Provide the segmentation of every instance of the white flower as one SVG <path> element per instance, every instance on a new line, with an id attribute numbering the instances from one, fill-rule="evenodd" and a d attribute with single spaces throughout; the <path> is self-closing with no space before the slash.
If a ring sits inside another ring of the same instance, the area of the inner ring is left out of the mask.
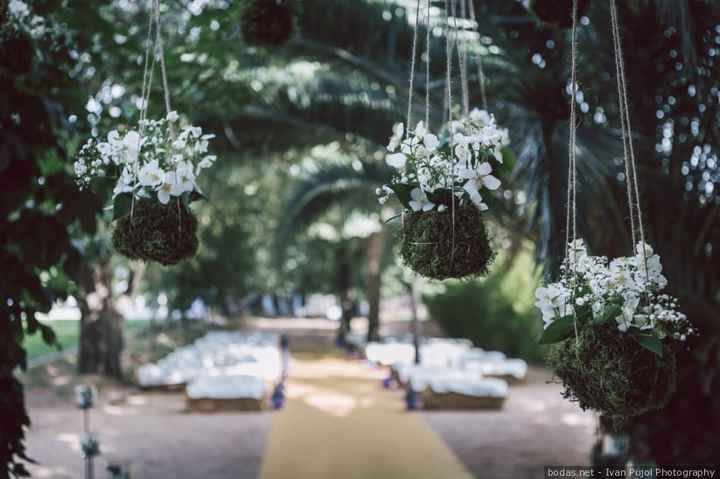
<path id="1" fill-rule="evenodd" d="M 108 133 L 107 138 L 109 143 L 114 146 L 118 146 L 122 143 L 121 140 L 119 132 L 117 130 L 113 130 Z"/>
<path id="2" fill-rule="evenodd" d="M 172 147 L 177 150 L 181 150 L 185 148 L 186 146 L 186 142 L 184 138 L 180 137 L 179 137 L 172 143 Z"/>
<path id="3" fill-rule="evenodd" d="M 10 14 L 17 19 L 21 20 L 28 16 L 30 12 L 28 5 L 24 2 L 20 0 L 11 0 L 8 5 L 8 9 Z"/>
<path id="4" fill-rule="evenodd" d="M 466 182 L 463 188 L 469 195 L 470 199 L 473 203 L 480 211 L 484 211 L 488 210 L 487 204 L 483 202 L 482 196 L 479 192 L 478 185 L 476 181 L 471 179 Z"/>
<path id="5" fill-rule="evenodd" d="M 439 140 L 436 135 L 432 134 L 425 134 L 423 138 L 423 143 L 425 147 L 428 150 L 432 152 L 436 150 L 439 145 Z"/>
<path id="6" fill-rule="evenodd" d="M 158 165 L 157 161 L 152 161 L 142 167 L 139 173 L 139 181 L 142 186 L 151 187 L 157 187 L 162 183 L 165 177 L 165 173 Z"/>
<path id="7" fill-rule="evenodd" d="M 546 328 L 558 317 L 562 317 L 573 313 L 572 305 L 567 304 L 570 297 L 570 292 L 559 283 L 550 284 L 546 287 L 539 287 L 535 293 L 536 300 L 535 304 L 541 311 L 543 315 L 544 327 Z"/>
<path id="8" fill-rule="evenodd" d="M 429 201 L 425 193 L 420 188 L 416 188 L 411 191 L 411 201 L 408 203 L 412 210 L 416 212 L 421 211 L 429 211 L 434 208 L 435 204 Z"/>
<path id="9" fill-rule="evenodd" d="M 170 200 L 170 196 L 173 190 L 173 184 L 168 182 L 164 182 L 160 187 L 157 192 L 157 197 L 159 202 L 164 205 L 168 204 Z"/>
<path id="10" fill-rule="evenodd" d="M 390 166 L 400 170 L 404 169 L 407 161 L 406 155 L 402 153 L 394 153 L 386 156 L 386 163 Z"/>
<path id="11" fill-rule="evenodd" d="M 395 152 L 400 145 L 401 142 L 404 135 L 404 123 L 398 123 L 393 126 L 393 134 L 391 138 L 387 147 L 388 151 Z"/>
<path id="12" fill-rule="evenodd" d="M 217 158 L 215 155 L 209 155 L 207 156 L 206 156 L 199 162 L 198 167 L 199 170 L 211 167 L 213 165 Z"/>
<path id="13" fill-rule="evenodd" d="M 127 164 L 134 164 L 138 160 L 141 143 L 140 134 L 134 130 L 128 131 L 123 140 L 123 145 L 126 153 L 125 160 Z"/>
<path id="14" fill-rule="evenodd" d="M 167 114 L 166 119 L 170 122 L 174 122 L 178 121 L 179 117 L 178 113 L 176 111 L 172 111 Z"/>
<path id="15" fill-rule="evenodd" d="M 423 121 L 419 121 L 413 133 L 416 137 L 420 137 L 421 138 L 425 136 L 428 132 L 428 131 Z"/>

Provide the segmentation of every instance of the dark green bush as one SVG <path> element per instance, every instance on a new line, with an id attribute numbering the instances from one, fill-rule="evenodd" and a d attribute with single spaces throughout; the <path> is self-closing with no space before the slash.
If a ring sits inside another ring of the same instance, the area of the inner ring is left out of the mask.
<path id="1" fill-rule="evenodd" d="M 499 350 L 512 357 L 519 357 L 531 362 L 539 362 L 542 358 L 541 349 L 537 342 L 540 326 L 536 313 L 531 309 L 524 311 L 518 311 L 514 300 L 503 292 L 503 283 L 509 278 L 507 273 L 494 275 L 483 281 L 456 282 L 445 285 L 442 293 L 424 298 L 431 319 L 438 321 L 448 335 L 470 339 L 477 346 L 487 350 Z M 512 288 L 523 287 L 519 284 L 513 283 Z M 523 295 L 521 289 L 516 296 Z"/>
<path id="2" fill-rule="evenodd" d="M 294 15 L 290 0 L 248 0 L 242 15 L 242 32 L 245 40 L 248 44 L 268 47 L 279 46 L 287 42 L 294 29 Z"/>
<path id="3" fill-rule="evenodd" d="M 164 265 L 174 265 L 184 259 L 194 256 L 198 248 L 199 243 L 196 235 L 197 227 L 197 220 L 190 210 L 180 202 L 171 201 L 167 206 L 151 200 L 140 200 L 135 203 L 133 213 L 120 218 L 117 222 L 112 239 L 114 248 L 123 255 L 131 259 L 138 259 L 144 261 L 155 261 Z"/>
<path id="4" fill-rule="evenodd" d="M 562 28 L 569 28 L 572 24 L 572 16 L 573 0 L 531 0 L 530 5 L 530 10 L 534 12 L 537 17 L 544 22 Z M 587 13 L 590 4 L 590 0 L 578 0 L 578 19 Z"/>
<path id="5" fill-rule="evenodd" d="M 450 208 L 444 212 L 413 212 L 406 214 L 403 225 L 400 250 L 401 258 L 405 264 L 419 274 L 430 279 L 443 280 L 451 278 L 459 278 L 472 277 L 486 274 L 489 266 L 496 256 L 491 247 L 481 213 L 477 208 L 471 205 L 456 206 L 454 214 Z"/>

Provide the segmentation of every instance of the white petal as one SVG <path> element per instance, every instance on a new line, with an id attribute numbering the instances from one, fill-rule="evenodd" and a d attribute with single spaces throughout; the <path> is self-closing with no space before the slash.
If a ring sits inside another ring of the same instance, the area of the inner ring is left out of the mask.
<path id="1" fill-rule="evenodd" d="M 483 184 L 487 189 L 492 190 L 497 190 L 501 185 L 501 184 L 500 180 L 495 177 L 491 175 L 487 175 L 489 176 L 484 176 L 482 179 Z"/>
<path id="2" fill-rule="evenodd" d="M 425 146 L 428 150 L 433 151 L 439 146 L 439 142 L 438 137 L 432 134 L 426 134 L 424 137 L 423 142 Z"/>
<path id="3" fill-rule="evenodd" d="M 165 189 L 162 188 L 158 190 L 157 195 L 159 202 L 165 205 L 169 203 L 170 199 L 170 193 L 165 190 Z"/>
<path id="4" fill-rule="evenodd" d="M 481 164 L 480 164 L 477 169 L 477 174 L 480 176 L 484 176 L 489 175 L 492 171 L 492 167 L 489 162 L 485 162 Z"/>

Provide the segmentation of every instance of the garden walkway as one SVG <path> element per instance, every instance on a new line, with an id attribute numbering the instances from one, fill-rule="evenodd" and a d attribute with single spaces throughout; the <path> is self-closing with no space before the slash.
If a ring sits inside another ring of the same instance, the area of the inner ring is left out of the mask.
<path id="1" fill-rule="evenodd" d="M 401 392 L 383 390 L 379 384 L 383 374 L 364 365 L 337 360 L 296 363 L 291 373 L 292 379 L 288 385 L 288 401 L 284 410 L 273 417 L 260 475 L 261 479 L 291 478 L 296 479 L 340 478 L 347 479 L 429 479 L 434 478 L 463 479 L 472 477 L 458 458 L 431 428 L 421 415 L 404 411 Z"/>

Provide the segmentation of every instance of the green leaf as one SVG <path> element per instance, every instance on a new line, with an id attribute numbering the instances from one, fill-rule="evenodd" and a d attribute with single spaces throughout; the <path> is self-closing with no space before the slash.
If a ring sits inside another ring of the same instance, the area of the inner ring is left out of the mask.
<path id="1" fill-rule="evenodd" d="M 203 200 L 207 200 L 207 197 L 203 194 L 197 191 L 198 190 L 193 190 L 193 191 L 189 193 L 189 198 L 188 202 L 191 203 L 195 201 Z"/>
<path id="2" fill-rule="evenodd" d="M 113 221 L 117 220 L 129 214 L 131 210 L 132 206 L 132 194 L 128 193 L 123 193 L 115 197 L 113 204 Z"/>
<path id="3" fill-rule="evenodd" d="M 552 322 L 543 332 L 539 342 L 541 344 L 551 344 L 563 341 L 571 336 L 574 330 L 574 323 L 572 315 L 568 315 Z"/>
<path id="4" fill-rule="evenodd" d="M 416 186 L 401 184 L 388 185 L 395 194 L 400 202 L 404 207 L 409 209 L 409 203 L 411 199 L 410 193 Z"/>
<path id="5" fill-rule="evenodd" d="M 602 314 L 597 318 L 592 321 L 596 325 L 601 325 L 606 323 L 611 320 L 613 320 L 618 316 L 622 314 L 622 307 L 616 304 L 611 304 L 605 308 Z"/>
<path id="6" fill-rule="evenodd" d="M 661 341 L 655 336 L 650 334 L 638 334 L 634 336 L 635 340 L 643 347 L 661 357 L 663 356 L 663 345 Z"/>

